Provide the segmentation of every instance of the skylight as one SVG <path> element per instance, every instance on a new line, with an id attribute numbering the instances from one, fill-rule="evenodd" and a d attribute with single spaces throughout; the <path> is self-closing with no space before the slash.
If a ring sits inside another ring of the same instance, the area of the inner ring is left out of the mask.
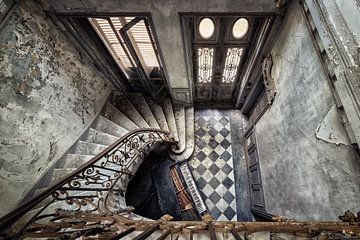
<path id="1" fill-rule="evenodd" d="M 233 83 L 235 80 L 237 71 L 241 58 L 243 52 L 243 48 L 228 48 L 227 50 L 225 64 L 222 79 L 222 83 Z"/>

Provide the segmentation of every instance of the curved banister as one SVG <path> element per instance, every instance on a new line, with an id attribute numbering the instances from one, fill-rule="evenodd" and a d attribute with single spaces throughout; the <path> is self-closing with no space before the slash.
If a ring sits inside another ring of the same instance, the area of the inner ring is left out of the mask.
<path id="1" fill-rule="evenodd" d="M 79 179 L 86 182 L 83 185 L 99 184 L 101 186 L 107 185 L 99 190 L 92 190 L 95 191 L 108 191 L 113 189 L 123 174 L 131 175 L 126 172 L 128 169 L 118 171 L 113 169 L 106 168 L 106 164 L 112 164 L 122 168 L 126 168 L 126 162 L 129 158 L 132 160 L 142 156 L 141 154 L 144 154 L 143 149 L 147 148 L 158 142 L 165 142 L 169 143 L 173 142 L 169 132 L 163 130 L 151 128 L 142 128 L 129 132 L 101 152 L 93 158 L 81 166 L 45 191 L 24 203 L 12 211 L 0 218 L 0 233 L 5 231 L 9 227 L 37 205 L 51 195 L 56 201 L 68 201 L 68 199 L 62 199 L 58 195 L 66 193 L 67 198 L 69 188 L 73 187 L 72 191 L 83 190 L 81 187 L 77 188 L 80 184 Z M 107 181 L 101 183 L 96 183 L 96 181 L 105 174 L 99 173 L 99 169 L 104 169 L 104 171 L 113 171 L 113 175 L 106 175 Z M 86 175 L 96 172 L 100 176 L 95 176 Z M 137 148 L 141 142 L 142 144 L 141 149 Z M 47 207 L 46 205 L 40 212 Z M 100 165 L 95 165 L 96 163 L 100 163 Z M 67 184 L 69 187 L 63 187 Z"/>

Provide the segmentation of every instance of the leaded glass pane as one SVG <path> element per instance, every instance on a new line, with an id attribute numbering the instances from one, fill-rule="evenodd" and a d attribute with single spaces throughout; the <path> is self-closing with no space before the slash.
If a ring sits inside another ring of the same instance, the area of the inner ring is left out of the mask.
<path id="1" fill-rule="evenodd" d="M 213 65 L 213 61 L 214 49 L 212 48 L 199 48 L 198 51 L 198 82 L 201 83 L 210 83 L 212 79 Z"/>
<path id="2" fill-rule="evenodd" d="M 241 58 L 243 51 L 243 49 L 241 48 L 228 48 L 227 51 L 224 69 L 222 79 L 222 83 L 233 83 L 235 80 L 237 71 Z"/>

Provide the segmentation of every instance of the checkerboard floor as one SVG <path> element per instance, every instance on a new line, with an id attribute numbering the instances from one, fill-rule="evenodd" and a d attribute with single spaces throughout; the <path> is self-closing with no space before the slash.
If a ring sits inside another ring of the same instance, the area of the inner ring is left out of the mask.
<path id="1" fill-rule="evenodd" d="M 212 216 L 217 220 L 231 220 L 236 221 L 236 205 L 233 164 L 231 144 L 230 125 L 230 116 L 213 115 L 213 116 L 195 115 L 195 151 L 193 156 L 189 163 L 192 168 L 192 173 L 201 194 Z"/>

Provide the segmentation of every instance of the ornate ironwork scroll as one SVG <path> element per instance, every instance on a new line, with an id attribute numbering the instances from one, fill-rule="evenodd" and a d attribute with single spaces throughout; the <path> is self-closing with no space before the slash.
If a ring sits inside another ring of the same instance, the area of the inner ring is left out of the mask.
<path id="1" fill-rule="evenodd" d="M 276 93 L 275 83 L 274 80 L 271 76 L 271 70 L 273 63 L 271 54 L 268 54 L 264 59 L 262 65 L 262 70 L 264 83 L 268 101 L 268 102 L 270 105 L 275 97 Z"/>
<path id="2" fill-rule="evenodd" d="M 72 219 L 70 222 L 64 223 L 64 216 L 67 218 L 78 213 L 88 213 L 104 215 L 111 215 L 126 212 L 129 208 L 125 202 L 124 193 L 131 178 L 135 173 L 145 157 L 151 150 L 154 145 L 161 142 L 169 144 L 173 142 L 168 132 L 156 129 L 141 129 L 130 132 L 74 172 L 42 194 L 0 219 L 0 231 L 12 224 L 11 234 L 17 237 L 24 232 L 35 231 L 37 227 L 53 229 L 56 226 L 70 224 L 75 224 Z M 84 224 L 84 221 L 80 220 L 76 223 L 80 226 L 86 226 L 87 231 L 96 231 L 99 228 Z M 101 227 L 103 230 L 112 225 L 105 224 L 106 227 Z M 62 219 L 61 222 L 57 222 L 57 218 Z"/>
<path id="3" fill-rule="evenodd" d="M 227 49 L 225 64 L 224 69 L 222 80 L 222 83 L 234 83 L 239 65 L 243 51 L 243 48 L 231 48 Z"/>
<path id="4" fill-rule="evenodd" d="M 210 83 L 212 79 L 213 69 L 213 63 L 214 49 L 212 48 L 199 48 L 198 51 L 198 82 L 201 83 Z"/>

